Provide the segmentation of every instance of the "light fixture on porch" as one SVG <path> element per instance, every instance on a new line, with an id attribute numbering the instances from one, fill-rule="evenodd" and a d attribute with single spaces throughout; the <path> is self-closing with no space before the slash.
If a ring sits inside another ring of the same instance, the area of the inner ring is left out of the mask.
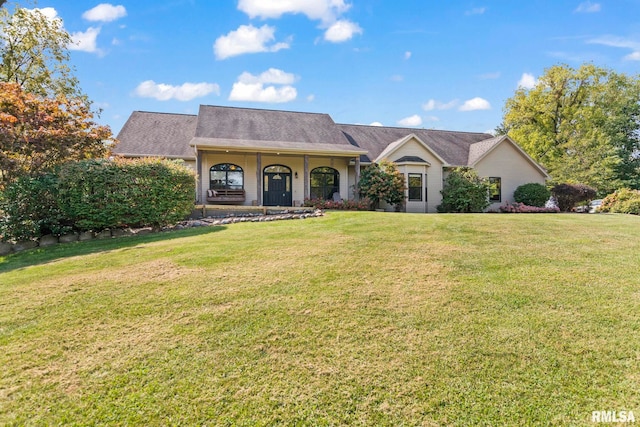
<path id="1" fill-rule="evenodd" d="M 298 172 L 296 172 L 298 171 L 294 172 L 294 175 L 295 179 L 298 179 Z"/>

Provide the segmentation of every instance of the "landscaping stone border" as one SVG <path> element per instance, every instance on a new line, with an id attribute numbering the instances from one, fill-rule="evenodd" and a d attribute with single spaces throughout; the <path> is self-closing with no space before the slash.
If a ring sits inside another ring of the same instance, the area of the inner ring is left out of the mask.
<path id="1" fill-rule="evenodd" d="M 190 219 L 171 226 L 165 227 L 160 230 L 149 227 L 134 229 L 120 229 L 106 230 L 96 233 L 91 232 L 71 233 L 60 236 L 47 235 L 35 240 L 28 240 L 16 242 L 0 242 L 0 256 L 8 255 L 15 252 L 19 252 L 38 247 L 48 247 L 59 244 L 87 241 L 97 239 L 105 239 L 148 234 L 156 232 L 165 232 L 203 226 L 220 226 L 244 222 L 268 222 L 280 220 L 303 219 L 323 216 L 324 212 L 318 209 L 312 212 L 305 210 L 290 211 L 286 210 L 268 211 L 264 214 L 247 213 L 239 215 L 231 214 L 224 217 L 209 217 L 197 219 Z"/>

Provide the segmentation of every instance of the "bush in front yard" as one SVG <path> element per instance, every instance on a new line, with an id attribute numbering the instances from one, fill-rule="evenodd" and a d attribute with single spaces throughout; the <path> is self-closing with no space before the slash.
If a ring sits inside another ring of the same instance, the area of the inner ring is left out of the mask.
<path id="1" fill-rule="evenodd" d="M 316 209 L 329 210 L 339 210 L 362 211 L 370 210 L 371 203 L 367 198 L 358 201 L 352 200 L 342 200 L 338 201 L 321 199 L 307 199 L 304 200 L 303 206 L 308 207 L 315 207 Z"/>
<path id="2" fill-rule="evenodd" d="M 549 200 L 551 193 L 547 188 L 547 187 L 539 183 L 529 183 L 519 186 L 514 193 L 514 200 L 527 206 L 544 207 L 546 202 Z"/>
<path id="3" fill-rule="evenodd" d="M 471 168 L 465 167 L 460 167 L 452 170 L 447 177 L 444 184 L 443 190 L 441 190 L 442 198 L 442 204 L 437 206 L 437 210 L 442 213 L 447 212 L 464 213 L 477 212 L 481 212 L 490 204 L 489 199 L 489 183 L 487 179 L 481 178 L 477 175 L 476 171 Z"/>
<path id="4" fill-rule="evenodd" d="M 586 185 L 580 184 L 558 184 L 551 189 L 552 196 L 554 196 L 561 211 L 566 212 L 570 211 L 580 202 L 592 200 L 595 198 L 597 193 L 595 189 Z"/>
<path id="5" fill-rule="evenodd" d="M 623 213 L 630 214 L 640 215 L 640 190 L 635 190 L 624 188 L 617 191 L 605 197 L 599 210 L 601 212 Z"/>
<path id="6" fill-rule="evenodd" d="M 58 173 L 58 198 L 61 210 L 73 223 L 78 230 L 85 231 L 91 230 L 95 231 L 111 228 L 152 226 L 157 227 L 184 220 L 192 211 L 195 197 L 195 174 L 183 165 L 171 161 L 155 159 L 116 159 L 112 161 L 103 159 L 70 163 L 61 167 Z"/>
<path id="7" fill-rule="evenodd" d="M 500 212 L 505 213 L 559 213 L 560 209 L 557 207 L 547 207 L 529 206 L 522 203 L 516 202 L 512 204 L 508 202 L 500 207 Z"/>

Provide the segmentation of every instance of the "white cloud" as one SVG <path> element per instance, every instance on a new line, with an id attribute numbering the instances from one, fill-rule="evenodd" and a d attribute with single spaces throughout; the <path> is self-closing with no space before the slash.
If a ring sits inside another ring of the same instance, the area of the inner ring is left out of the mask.
<path id="1" fill-rule="evenodd" d="M 424 104 L 423 104 L 422 108 L 426 111 L 431 111 L 436 109 L 437 107 L 436 102 L 437 104 L 437 101 L 433 99 L 431 99 Z"/>
<path id="2" fill-rule="evenodd" d="M 57 11 L 54 8 L 50 7 L 47 7 L 43 8 L 35 8 L 30 10 L 33 11 L 38 11 L 50 20 L 59 19 Z"/>
<path id="3" fill-rule="evenodd" d="M 626 56 L 623 58 L 626 60 L 640 61 L 640 51 L 636 51 Z"/>
<path id="4" fill-rule="evenodd" d="M 383 127 L 384 126 L 381 122 L 375 121 L 371 123 L 370 122 L 369 126 L 379 127 Z"/>
<path id="5" fill-rule="evenodd" d="M 294 75 L 275 68 L 271 68 L 257 76 L 247 72 L 243 72 L 238 78 L 237 82 L 233 84 L 232 90 L 229 97 L 229 101 L 243 101 L 273 103 L 283 103 L 292 101 L 297 98 L 297 90 L 292 85 L 298 78 Z M 280 85 L 280 87 L 273 86 Z M 270 86 L 264 86 L 270 84 Z"/>
<path id="6" fill-rule="evenodd" d="M 357 24 L 347 20 L 339 20 L 330 26 L 325 32 L 324 39 L 330 42 L 334 43 L 338 43 L 346 41 L 351 39 L 356 34 L 362 34 L 363 31 L 361 27 Z"/>
<path id="7" fill-rule="evenodd" d="M 457 99 L 452 100 L 446 103 L 441 102 L 433 99 L 431 99 L 421 106 L 425 111 L 442 110 L 447 110 L 455 107 L 458 103 Z"/>
<path id="8" fill-rule="evenodd" d="M 267 45 L 275 39 L 274 33 L 276 28 L 267 25 L 257 28 L 252 25 L 241 25 L 237 30 L 229 32 L 226 36 L 222 36 L 217 39 L 214 44 L 214 52 L 217 59 L 225 59 L 230 57 L 248 53 L 269 52 L 276 52 L 280 50 L 289 48 L 289 44 L 281 42 L 270 45 Z"/>
<path id="9" fill-rule="evenodd" d="M 640 41 L 622 37 L 608 35 L 588 40 L 587 43 L 590 44 L 598 44 L 607 46 L 611 47 L 636 49 L 640 48 Z"/>
<path id="10" fill-rule="evenodd" d="M 244 72 L 239 76 L 238 81 L 245 83 L 251 84 L 255 83 L 280 84 L 285 85 L 289 84 L 293 84 L 297 79 L 295 75 L 291 73 L 287 73 L 281 70 L 275 68 L 271 68 L 257 76 L 250 74 L 252 73 Z"/>
<path id="11" fill-rule="evenodd" d="M 174 86 L 160 83 L 156 83 L 152 80 L 147 80 L 138 85 L 134 92 L 138 97 L 154 98 L 161 101 L 165 101 L 173 99 L 181 101 L 189 101 L 195 98 L 203 97 L 211 93 L 220 94 L 220 90 L 219 85 L 212 83 L 185 83 L 179 86 Z"/>
<path id="12" fill-rule="evenodd" d="M 400 82 L 404 81 L 404 77 L 401 75 L 392 75 L 390 78 L 390 80 L 396 82 Z"/>
<path id="13" fill-rule="evenodd" d="M 406 51 L 404 55 L 404 59 L 407 60 L 409 60 L 411 58 L 412 54 L 412 52 L 410 51 Z"/>
<path id="14" fill-rule="evenodd" d="M 279 18 L 286 14 L 304 14 L 308 19 L 321 21 L 320 28 L 326 29 L 324 39 L 329 42 L 338 43 L 349 40 L 357 34 L 362 34 L 363 30 L 358 24 L 344 19 L 340 19 L 342 15 L 350 9 L 351 5 L 342 0 L 239 0 L 238 5 L 238 9 L 247 14 L 250 18 L 273 19 Z"/>
<path id="15" fill-rule="evenodd" d="M 465 11 L 465 15 L 469 16 L 472 15 L 481 15 L 485 13 L 487 8 L 485 7 L 479 7 L 477 8 L 473 8 L 469 10 Z"/>
<path id="16" fill-rule="evenodd" d="M 239 0 L 238 5 L 238 9 L 245 13 L 251 18 L 259 17 L 263 19 L 274 18 L 279 18 L 285 14 L 303 14 L 312 20 L 320 20 L 326 23 L 330 23 L 334 21 L 349 9 L 351 5 L 345 4 L 344 0 L 306 0 L 302 1 L 296 0 Z"/>
<path id="17" fill-rule="evenodd" d="M 297 90 L 291 86 L 285 86 L 278 88 L 271 86 L 264 87 L 264 84 L 259 83 L 251 84 L 236 82 L 233 85 L 229 100 L 234 101 L 262 102 L 267 103 L 283 103 L 295 100 L 297 96 Z"/>
<path id="18" fill-rule="evenodd" d="M 598 3 L 593 3 L 590 1 L 586 1 L 584 2 L 579 4 L 579 5 L 575 10 L 574 12 L 581 13 L 592 13 L 599 12 L 601 9 L 601 5 Z"/>
<path id="19" fill-rule="evenodd" d="M 518 88 L 529 89 L 530 89 L 534 88 L 537 83 L 536 79 L 532 74 L 528 73 L 523 73 L 517 85 Z"/>
<path id="20" fill-rule="evenodd" d="M 490 103 L 484 99 L 479 97 L 475 97 L 464 102 L 462 106 L 459 107 L 459 111 L 470 111 L 483 110 L 487 110 L 491 109 Z"/>
<path id="21" fill-rule="evenodd" d="M 102 3 L 87 11 L 83 13 L 82 17 L 87 20 L 92 21 L 106 22 L 110 22 L 121 18 L 127 16 L 127 13 L 125 7 L 121 5 L 115 6 L 111 4 L 106 3 Z"/>
<path id="22" fill-rule="evenodd" d="M 397 124 L 401 126 L 412 127 L 416 127 L 421 125 L 422 123 L 422 118 L 418 115 L 413 115 L 402 119 L 397 122 Z"/>
<path id="23" fill-rule="evenodd" d="M 624 57 L 625 60 L 640 60 L 640 40 L 615 36 L 607 35 L 589 40 L 586 42 L 589 44 L 597 44 L 606 46 L 610 47 L 630 49 L 633 51 Z"/>
<path id="24" fill-rule="evenodd" d="M 69 49 L 72 50 L 82 51 L 92 53 L 102 53 L 101 50 L 97 48 L 97 37 L 99 34 L 101 29 L 99 28 L 90 27 L 84 32 L 75 32 L 71 34 L 72 43 L 69 45 Z"/>
<path id="25" fill-rule="evenodd" d="M 313 94 L 309 94 L 311 95 L 308 95 L 306 99 L 307 99 L 308 102 L 313 102 L 315 99 L 315 95 Z"/>
<path id="26" fill-rule="evenodd" d="M 436 116 L 429 116 L 425 117 L 426 120 L 432 122 L 436 122 L 440 121 L 440 118 Z"/>

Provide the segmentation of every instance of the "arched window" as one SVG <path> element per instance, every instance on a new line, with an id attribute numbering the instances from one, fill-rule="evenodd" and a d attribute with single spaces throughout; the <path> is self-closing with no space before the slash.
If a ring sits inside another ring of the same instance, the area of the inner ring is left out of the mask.
<path id="1" fill-rule="evenodd" d="M 235 164 L 224 163 L 214 165 L 210 169 L 210 189 L 243 189 L 243 169 Z"/>
<path id="2" fill-rule="evenodd" d="M 328 200 L 332 198 L 334 193 L 339 192 L 340 185 L 339 180 L 339 173 L 336 169 L 329 167 L 319 167 L 312 170 L 310 174 L 311 199 L 321 199 Z"/>

